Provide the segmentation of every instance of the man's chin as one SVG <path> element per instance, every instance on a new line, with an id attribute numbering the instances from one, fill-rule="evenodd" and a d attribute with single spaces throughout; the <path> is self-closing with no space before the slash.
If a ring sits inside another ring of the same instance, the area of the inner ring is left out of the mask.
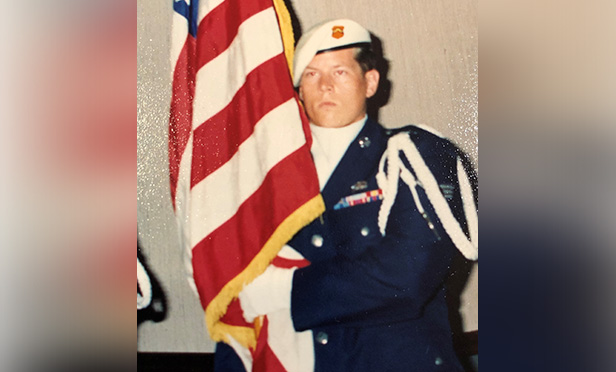
<path id="1" fill-rule="evenodd" d="M 318 116 L 316 120 L 312 120 L 311 122 L 317 126 L 327 128 L 336 128 L 343 127 L 347 125 L 345 121 L 337 117 L 328 115 L 324 115 L 322 116 Z"/>

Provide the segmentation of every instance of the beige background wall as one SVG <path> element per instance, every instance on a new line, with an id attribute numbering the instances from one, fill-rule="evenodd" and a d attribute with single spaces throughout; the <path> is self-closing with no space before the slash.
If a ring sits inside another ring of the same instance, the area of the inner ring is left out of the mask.
<path id="1" fill-rule="evenodd" d="M 372 31 L 381 42 L 385 58 L 389 61 L 390 69 L 387 77 L 391 82 L 391 92 L 388 103 L 379 111 L 379 119 L 385 126 L 396 127 L 411 123 L 420 123 L 432 126 L 451 139 L 470 155 L 476 166 L 478 151 L 478 127 L 477 0 L 385 0 L 377 2 L 365 0 L 324 0 L 302 1 L 292 0 L 291 4 L 303 31 L 323 20 L 344 17 L 354 19 Z M 148 262 L 162 284 L 169 306 L 167 319 L 159 323 L 145 322 L 138 329 L 138 351 L 212 351 L 212 345 L 205 333 L 202 310 L 195 296 L 188 287 L 184 276 L 169 197 L 167 169 L 167 122 L 170 92 L 169 41 L 172 0 L 138 0 L 138 188 L 137 192 L 139 234 Z M 476 264 L 462 297 L 461 313 L 466 331 L 478 329 L 477 311 L 477 269 Z"/>

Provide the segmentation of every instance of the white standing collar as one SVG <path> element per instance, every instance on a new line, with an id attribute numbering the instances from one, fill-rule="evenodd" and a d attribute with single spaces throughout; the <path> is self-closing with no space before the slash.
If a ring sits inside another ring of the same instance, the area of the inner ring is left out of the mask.
<path id="1" fill-rule="evenodd" d="M 367 119 L 367 114 L 361 119 L 344 127 L 332 128 L 321 127 L 311 123 L 310 126 L 313 137 L 313 143 L 311 149 L 318 175 L 321 191 L 351 143 L 357 136 L 363 127 Z"/>

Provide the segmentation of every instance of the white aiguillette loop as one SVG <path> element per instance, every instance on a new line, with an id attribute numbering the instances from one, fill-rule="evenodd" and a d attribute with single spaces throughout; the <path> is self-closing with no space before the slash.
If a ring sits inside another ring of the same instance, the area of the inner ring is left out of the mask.
<path id="1" fill-rule="evenodd" d="M 423 188 L 444 229 L 460 252 L 469 260 L 478 260 L 478 223 L 477 212 L 469 179 L 460 158 L 457 159 L 457 170 L 464 211 L 469 230 L 470 240 L 466 235 L 453 214 L 445 198 L 441 192 L 438 183 L 407 132 L 403 132 L 393 136 L 389 139 L 387 148 L 380 161 L 378 173 L 376 177 L 378 185 L 383 191 L 383 202 L 379 211 L 378 222 L 381 234 L 385 236 L 385 230 L 390 211 L 397 194 L 399 179 L 401 179 L 407 184 L 415 202 L 417 208 L 433 231 L 436 232 L 421 203 L 416 189 L 418 185 Z M 400 151 L 404 154 L 415 174 L 405 167 L 400 157 Z"/>

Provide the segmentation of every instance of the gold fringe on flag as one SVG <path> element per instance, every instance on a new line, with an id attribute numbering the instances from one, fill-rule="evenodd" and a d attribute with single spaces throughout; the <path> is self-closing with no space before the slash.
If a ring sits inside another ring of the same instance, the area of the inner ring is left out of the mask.
<path id="1" fill-rule="evenodd" d="M 228 325 L 219 320 L 226 312 L 228 306 L 243 288 L 245 284 L 249 283 L 266 270 L 271 261 L 275 258 L 282 247 L 302 228 L 318 217 L 326 208 L 322 196 L 318 194 L 286 218 L 277 228 L 261 250 L 248 265 L 246 269 L 224 286 L 218 295 L 210 302 L 205 312 L 206 325 L 213 340 L 219 342 L 229 342 L 228 335 L 232 336 L 235 340 L 244 346 L 253 349 L 256 345 L 257 334 L 255 329 L 245 327 Z"/>
<path id="2" fill-rule="evenodd" d="M 273 0 L 275 10 L 277 15 L 281 33 L 284 50 L 292 80 L 293 80 L 293 62 L 295 39 L 292 26 L 291 16 L 285 4 L 284 0 Z"/>

